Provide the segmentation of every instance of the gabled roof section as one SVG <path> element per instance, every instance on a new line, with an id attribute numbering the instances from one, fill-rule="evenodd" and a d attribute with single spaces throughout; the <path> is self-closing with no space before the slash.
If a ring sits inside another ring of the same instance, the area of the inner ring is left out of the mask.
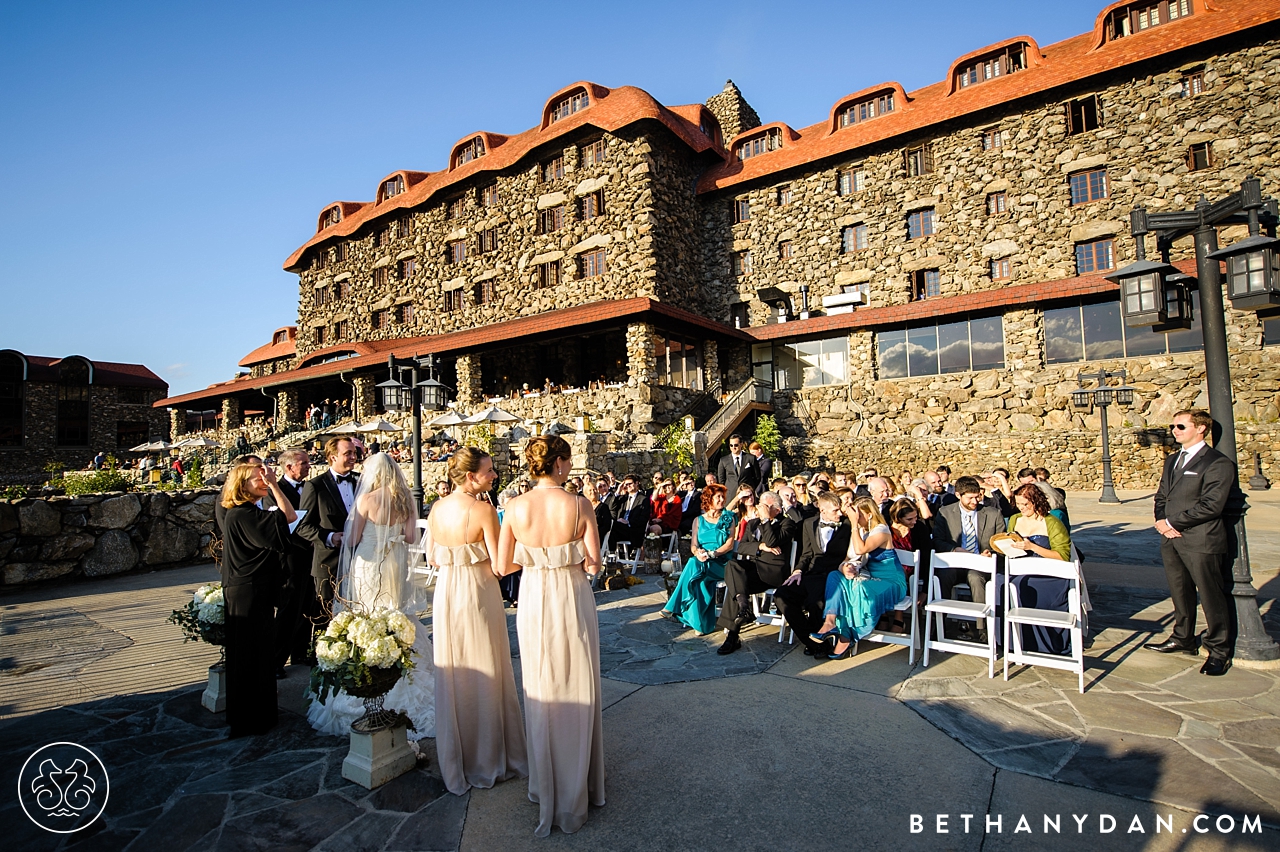
<path id="1" fill-rule="evenodd" d="M 273 334 L 270 342 L 253 350 L 238 362 L 238 366 L 245 367 L 250 367 L 257 364 L 292 356 L 296 354 L 296 326 L 287 326 L 276 330 Z M 284 339 L 277 342 L 283 333 Z"/>
<path id="2" fill-rule="evenodd" d="M 955 60 L 949 68 L 946 79 L 949 85 L 949 94 L 955 94 L 959 89 L 957 71 L 989 56 L 1001 53 L 1011 47 L 1023 46 L 1026 65 L 1023 71 L 1038 67 L 1044 63 L 1044 57 L 1036 41 L 1029 36 L 1024 35 L 1001 41 L 963 55 Z M 994 80 L 986 82 L 999 82 Z"/>
<path id="3" fill-rule="evenodd" d="M 1142 3 L 1137 0 L 1119 0 L 1108 5 L 1100 12 L 1095 20 L 1092 47 L 1096 50 L 1108 42 L 1107 21 L 1113 13 L 1127 7 L 1154 5 L 1154 2 Z M 1224 7 L 1216 0 L 1190 0 L 1191 6 L 1191 14 L 1187 17 L 1192 18 L 1202 14 L 1221 12 Z M 1151 31 L 1147 30 L 1139 33 L 1133 33 L 1125 39 Z M 1176 23 L 1178 21 L 1170 21 L 1165 24 Z M 1150 29 L 1160 29 L 1159 25 Z"/>
<path id="4" fill-rule="evenodd" d="M 320 227 L 314 236 L 290 255 L 283 266 L 286 271 L 298 271 L 307 249 L 332 238 L 349 236 L 374 219 L 428 203 L 437 195 L 451 191 L 455 184 L 482 173 L 496 173 L 515 165 L 538 148 L 560 139 L 586 125 L 610 132 L 646 120 L 659 122 L 695 153 L 711 152 L 724 156 L 720 148 L 700 130 L 698 124 L 665 107 L 641 89 L 629 86 L 609 89 L 590 83 L 577 83 L 560 91 L 557 97 L 578 88 L 584 88 L 597 99 L 591 105 L 545 127 L 537 127 L 507 138 L 486 156 L 451 171 L 405 174 L 427 174 L 425 178 L 405 192 L 376 205 L 366 202 L 337 202 L 342 206 L 342 220 L 329 228 Z M 498 134 L 488 134 L 496 141 Z M 336 205 L 326 205 L 326 211 Z"/>
<path id="5" fill-rule="evenodd" d="M 842 98 L 834 104 L 829 114 L 829 134 L 848 128 L 840 126 L 840 114 L 848 107 L 880 96 L 891 92 L 895 99 L 894 114 L 909 107 L 910 99 L 901 84 L 895 81 L 892 81 L 866 88 Z"/>
<path id="6" fill-rule="evenodd" d="M 586 111 L 609 95 L 610 90 L 602 86 L 586 81 L 579 81 L 556 92 L 545 102 L 542 113 L 541 128 L 546 129 L 553 124 L 571 119 L 580 113 Z M 555 121 L 552 116 L 553 111 L 558 104 L 574 94 L 579 92 L 587 94 L 588 103 L 570 115 Z"/>
<path id="7" fill-rule="evenodd" d="M 28 366 L 27 381 L 56 383 L 58 379 L 58 366 L 65 360 L 74 358 L 86 361 L 91 367 L 91 384 L 98 386 L 120 386 L 153 388 L 167 391 L 169 384 L 143 365 L 96 361 L 79 356 L 66 356 L 66 358 L 54 358 L 39 356 L 24 356 Z"/>
<path id="8" fill-rule="evenodd" d="M 1016 73 L 1002 82 L 994 81 L 967 89 L 963 97 L 947 97 L 953 81 L 947 80 L 910 92 L 910 108 L 830 133 L 830 120 L 799 129 L 797 141 L 767 156 L 740 161 L 735 158 L 709 168 L 699 181 L 698 192 L 707 194 L 787 169 L 803 166 L 905 136 L 919 136 L 940 123 L 1075 83 L 1168 53 L 1280 20 L 1280 0 L 1215 0 L 1206 8 L 1205 0 L 1194 0 L 1194 13 L 1188 17 L 1098 46 L 1098 29 L 1042 48 L 1043 64 Z"/>
<path id="9" fill-rule="evenodd" d="M 507 141 L 508 136 L 484 131 L 480 131 L 469 134 L 457 142 L 452 148 L 449 160 L 449 170 L 454 170 L 467 167 L 482 157 L 487 156 Z M 458 158 L 463 149 L 474 143 L 478 139 L 483 147 L 483 153 L 467 163 L 458 164 Z"/>
<path id="10" fill-rule="evenodd" d="M 414 186 L 429 177 L 430 173 L 417 171 L 399 170 L 384 177 L 378 184 L 375 204 L 380 205 L 389 199 L 385 194 L 387 182 L 399 176 L 403 183 L 403 192 L 406 192 Z"/>
<path id="11" fill-rule="evenodd" d="M 338 227 L 344 221 L 368 205 L 368 202 L 339 201 L 327 205 L 320 213 L 317 220 L 317 235 L 327 230 L 326 225 L 327 215 L 336 210 L 338 214 L 338 222 L 327 227 L 332 228 Z"/>

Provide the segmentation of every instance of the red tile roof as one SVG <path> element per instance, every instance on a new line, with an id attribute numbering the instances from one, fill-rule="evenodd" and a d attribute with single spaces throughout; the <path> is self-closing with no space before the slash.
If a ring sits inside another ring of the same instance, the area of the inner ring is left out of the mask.
<path id="1" fill-rule="evenodd" d="M 169 384 L 143 365 L 99 361 L 86 359 L 93 366 L 93 385 L 156 388 L 167 391 Z M 64 358 L 23 355 L 28 364 L 28 381 L 57 383 L 59 376 L 58 366 Z"/>
<path id="2" fill-rule="evenodd" d="M 296 352 L 296 326 L 287 326 L 276 330 L 272 335 L 272 341 L 252 351 L 239 361 L 238 366 L 248 367 L 265 362 L 293 356 Z M 286 339 L 278 344 L 274 342 L 281 331 L 286 333 Z"/>
<path id="3" fill-rule="evenodd" d="M 664 106 L 643 90 L 630 86 L 610 89 L 588 82 L 578 82 L 562 90 L 550 99 L 544 109 L 544 116 L 558 96 L 576 89 L 587 88 L 591 98 L 590 105 L 560 120 L 509 137 L 489 136 L 496 146 L 483 156 L 450 170 L 423 174 L 427 176 L 405 192 L 379 203 L 357 202 L 339 202 L 343 207 L 342 221 L 328 228 L 320 228 L 314 236 L 291 254 L 284 264 L 286 271 L 297 271 L 306 249 L 332 238 L 352 235 L 364 224 L 393 212 L 418 206 L 466 179 L 481 173 L 496 173 L 515 164 L 537 147 L 561 137 L 585 125 L 613 131 L 645 119 L 659 121 L 696 152 L 722 152 L 699 128 L 698 124 L 676 111 Z M 478 135 L 472 132 L 463 141 Z M 317 223 L 323 223 L 323 210 Z"/>
<path id="4" fill-rule="evenodd" d="M 1160 55 L 1280 19 L 1280 0 L 1194 0 L 1194 12 L 1190 16 L 1104 43 L 1101 36 L 1106 14 L 1126 3 L 1113 3 L 1097 17 L 1093 31 L 1050 45 L 1042 50 L 1043 62 L 1035 62 L 1036 43 L 1026 36 L 1004 41 L 963 56 L 957 63 L 1020 40 L 1029 41 L 1027 69 L 953 92 L 951 78 L 908 93 L 905 103 L 883 117 L 838 129 L 831 118 L 798 130 L 798 138 L 779 149 L 741 161 L 734 156 L 710 168 L 699 181 L 698 191 L 703 193 L 723 189 L 786 169 L 805 165 L 933 126 L 945 121 L 1112 71 Z"/>

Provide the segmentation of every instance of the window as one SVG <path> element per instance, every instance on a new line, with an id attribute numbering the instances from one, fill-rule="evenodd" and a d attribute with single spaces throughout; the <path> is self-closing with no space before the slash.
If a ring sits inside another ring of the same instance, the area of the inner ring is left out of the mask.
<path id="1" fill-rule="evenodd" d="M 1193 328 L 1164 334 L 1146 328 L 1132 329 L 1124 327 L 1118 299 L 1101 303 L 1073 305 L 1044 312 L 1046 362 L 1050 364 L 1198 351 L 1204 347 L 1197 293 L 1192 292 Z"/>
<path id="2" fill-rule="evenodd" d="M 930 236 L 935 233 L 934 220 L 934 208 L 930 207 L 911 212 L 908 217 L 908 224 L 909 238 L 914 239 Z"/>
<path id="3" fill-rule="evenodd" d="M 485 305 L 495 301 L 495 287 L 492 280 L 488 280 L 483 282 L 478 283 L 473 286 L 473 300 L 476 305 Z"/>
<path id="4" fill-rule="evenodd" d="M 313 271 L 324 270 L 329 264 L 329 248 L 321 248 L 312 255 L 311 268 Z"/>
<path id="5" fill-rule="evenodd" d="M 325 326 L 316 326 L 313 330 L 313 337 L 316 347 L 322 346 L 326 343 L 327 329 Z"/>
<path id="6" fill-rule="evenodd" d="M 881 332 L 876 335 L 879 372 L 878 379 L 888 379 L 1005 368 L 1002 317 L 992 317 Z"/>
<path id="7" fill-rule="evenodd" d="M 995 281 L 1008 280 L 1012 278 L 1012 272 L 1011 259 L 1008 258 L 990 259 L 990 277 Z"/>
<path id="8" fill-rule="evenodd" d="M 347 245 L 344 243 L 337 243 L 332 248 L 332 260 L 336 263 L 340 263 L 346 260 L 347 256 Z"/>
<path id="9" fill-rule="evenodd" d="M 909 147 L 904 151 L 905 166 L 908 177 L 920 176 L 932 173 L 934 169 L 933 157 L 930 146 L 928 144 Z"/>
<path id="10" fill-rule="evenodd" d="M 1002 147 L 1003 143 L 1002 130 L 988 130 L 983 133 L 982 142 L 982 148 L 984 151 L 991 150 Z"/>
<path id="11" fill-rule="evenodd" d="M 334 292 L 337 299 L 340 300 L 346 299 L 350 293 L 350 286 L 349 281 L 345 280 L 335 284 L 334 287 L 335 288 Z"/>
<path id="12" fill-rule="evenodd" d="M 341 210 L 337 206 L 326 210 L 322 217 L 322 228 L 327 228 L 337 224 L 341 221 Z"/>
<path id="13" fill-rule="evenodd" d="M 551 122 L 559 121 L 589 106 L 589 97 L 585 91 L 580 90 L 571 94 L 555 104 L 551 112 Z"/>
<path id="14" fill-rule="evenodd" d="M 986 207 L 988 215 L 995 215 L 1003 213 L 1007 211 L 1007 194 L 1003 191 L 988 194 L 986 200 Z"/>
<path id="15" fill-rule="evenodd" d="M 579 277 L 584 278 L 589 278 L 601 275 L 606 271 L 606 250 L 602 248 L 595 251 L 585 252 L 578 257 Z"/>
<path id="16" fill-rule="evenodd" d="M 412 215 L 406 215 L 399 220 L 397 231 L 398 235 L 401 239 L 412 236 L 414 232 L 414 219 Z"/>
<path id="17" fill-rule="evenodd" d="M 371 318 L 371 325 L 374 330 L 384 330 L 390 328 L 390 315 L 389 311 L 385 309 L 372 311 Z"/>
<path id="18" fill-rule="evenodd" d="M 979 60 L 970 65 L 960 69 L 957 73 L 957 87 L 962 88 L 1025 69 L 1025 47 L 1021 43 Z"/>
<path id="19" fill-rule="evenodd" d="M 793 255 L 793 244 L 791 240 L 787 240 L 779 242 L 779 259 L 790 259 Z"/>
<path id="20" fill-rule="evenodd" d="M 451 264 L 462 264 L 466 259 L 466 240 L 457 240 L 448 243 L 448 262 Z"/>
<path id="21" fill-rule="evenodd" d="M 387 285 L 389 280 L 389 270 L 385 267 L 374 269 L 372 278 L 374 286 L 382 287 Z"/>
<path id="22" fill-rule="evenodd" d="M 841 110 L 839 114 L 839 127 L 845 127 L 871 119 L 892 112 L 894 108 L 894 95 L 891 91 L 879 96 L 852 104 Z"/>
<path id="23" fill-rule="evenodd" d="M 558 156 L 541 164 L 541 176 L 543 182 L 549 182 L 561 179 L 564 175 L 564 171 L 563 156 Z"/>
<path id="24" fill-rule="evenodd" d="M 1193 10 L 1190 0 L 1160 0 L 1156 2 L 1145 0 L 1113 12 L 1109 17 L 1107 23 L 1107 32 L 1109 39 L 1121 38 L 1152 27 L 1190 16 Z"/>
<path id="25" fill-rule="evenodd" d="M 384 199 L 391 198 L 404 192 L 404 180 L 402 175 L 397 175 L 383 182 L 382 188 Z"/>
<path id="26" fill-rule="evenodd" d="M 372 238 L 373 246 L 376 247 L 382 247 L 388 244 L 390 235 L 389 234 L 389 229 L 385 228 L 379 228 L 373 232 Z"/>
<path id="27" fill-rule="evenodd" d="M 1100 112 L 1097 96 L 1090 96 L 1080 99 L 1069 101 L 1066 106 L 1067 128 L 1067 135 L 1073 135 L 1097 129 L 1100 124 Z"/>
<path id="28" fill-rule="evenodd" d="M 752 269 L 752 263 L 750 250 L 735 252 L 732 257 L 733 274 L 737 276 L 744 276 L 750 274 Z"/>
<path id="29" fill-rule="evenodd" d="M 1188 150 L 1187 159 L 1188 170 L 1195 171 L 1206 169 L 1213 165 L 1212 147 L 1210 142 L 1206 142 L 1191 145 Z"/>
<path id="30" fill-rule="evenodd" d="M 779 149 L 781 145 L 781 134 L 779 129 L 773 128 L 759 136 L 740 143 L 736 150 L 737 156 L 741 161 L 771 151 Z"/>
<path id="31" fill-rule="evenodd" d="M 745 303 L 739 302 L 730 305 L 730 324 L 735 328 L 744 328 L 750 326 L 749 313 L 749 306 Z"/>
<path id="32" fill-rule="evenodd" d="M 327 286 L 325 287 L 318 287 L 314 289 L 314 303 L 315 307 L 321 307 L 327 304 L 329 300 L 329 290 Z"/>
<path id="33" fill-rule="evenodd" d="M 333 336 L 334 342 L 343 341 L 347 339 L 347 334 L 348 324 L 346 320 L 341 320 L 334 323 L 333 328 Z"/>
<path id="34" fill-rule="evenodd" d="M 461 218 L 465 209 L 464 196 L 459 196 L 446 201 L 446 218 L 450 220 Z"/>
<path id="35" fill-rule="evenodd" d="M 415 313 L 413 303 L 403 303 L 395 307 L 394 314 L 396 323 L 402 325 L 407 325 L 413 322 Z"/>
<path id="36" fill-rule="evenodd" d="M 443 293 L 443 303 L 442 310 L 446 313 L 460 311 L 463 305 L 463 290 L 459 289 L 448 290 Z"/>
<path id="37" fill-rule="evenodd" d="M 848 382 L 848 336 L 834 338 L 777 344 L 772 347 L 772 369 L 774 386 L 779 389 L 785 389 L 845 384 Z"/>
<path id="38" fill-rule="evenodd" d="M 701 389 L 701 347 L 696 341 L 665 336 L 655 338 L 654 352 L 659 384 L 692 389 Z"/>
<path id="39" fill-rule="evenodd" d="M 490 228 L 481 231 L 478 236 L 478 247 L 480 253 L 487 253 L 497 250 L 499 246 L 498 230 L 495 228 Z"/>
<path id="40" fill-rule="evenodd" d="M 561 283 L 561 265 L 558 260 L 538 265 L 538 288 L 546 288 L 556 286 Z"/>
<path id="41" fill-rule="evenodd" d="M 276 332 L 273 338 L 273 344 L 280 344 L 288 341 L 288 332 L 285 330 L 281 330 Z M 120 394 L 124 395 L 127 389 L 122 389 Z"/>
<path id="42" fill-rule="evenodd" d="M 149 437 L 149 424 L 145 421 L 117 421 L 117 449 L 128 449 L 139 444 L 147 442 Z"/>
<path id="43" fill-rule="evenodd" d="M 477 136 L 459 148 L 456 155 L 455 166 L 461 166 L 476 159 L 485 155 L 485 145 L 482 137 Z"/>
<path id="44" fill-rule="evenodd" d="M 734 216 L 733 221 L 736 224 L 742 223 L 750 221 L 750 207 L 749 198 L 739 198 L 734 200 L 733 211 Z"/>
<path id="45" fill-rule="evenodd" d="M 1097 169 L 1073 174 L 1069 176 L 1069 183 L 1071 202 L 1072 206 L 1106 198 L 1108 197 L 1108 183 L 1105 169 Z"/>
<path id="46" fill-rule="evenodd" d="M 600 138 L 582 146 L 580 153 L 580 161 L 585 166 L 593 165 L 605 162 L 607 154 L 606 144 L 604 138 Z"/>
<path id="47" fill-rule="evenodd" d="M 786 206 L 791 204 L 793 199 L 792 189 L 790 185 L 784 185 L 778 189 L 778 193 L 777 197 L 779 206 Z"/>
<path id="48" fill-rule="evenodd" d="M 408 258 L 399 262 L 398 269 L 398 275 L 400 280 L 405 281 L 409 280 L 416 274 L 418 267 L 417 262 L 415 258 Z"/>
<path id="49" fill-rule="evenodd" d="M 20 357 L 12 353 L 0 354 L 0 447 L 19 447 L 23 445 L 24 435 L 24 364 Z"/>
<path id="50" fill-rule="evenodd" d="M 940 296 L 940 271 L 936 269 L 915 270 L 911 275 L 911 301 L 919 301 Z"/>
<path id="51" fill-rule="evenodd" d="M 839 172 L 837 189 L 839 195 L 844 196 L 852 195 L 853 193 L 862 191 L 865 186 L 865 172 L 861 169 L 852 169 Z"/>
<path id="52" fill-rule="evenodd" d="M 499 193 L 497 184 L 495 183 L 480 188 L 480 203 L 484 206 L 496 206 L 499 202 Z"/>
<path id="53" fill-rule="evenodd" d="M 1096 272 L 1114 269 L 1113 242 L 1111 238 L 1076 244 L 1075 250 L 1077 274 L 1081 275 Z"/>
<path id="54" fill-rule="evenodd" d="M 538 214 L 538 232 L 542 234 L 552 233 L 564 227 L 564 205 L 557 205 L 557 206 L 540 210 Z"/>
<path id="55" fill-rule="evenodd" d="M 603 190 L 598 190 L 583 196 L 580 200 L 580 219 L 583 221 L 589 221 L 600 216 L 604 215 L 604 194 Z"/>
<path id="56" fill-rule="evenodd" d="M 1181 93 L 1183 97 L 1192 97 L 1201 94 L 1204 90 L 1205 83 L 1203 70 L 1199 70 L 1183 74 Z"/>
<path id="57" fill-rule="evenodd" d="M 841 253 L 848 253 L 868 248 L 869 242 L 867 225 L 863 223 L 858 223 L 841 229 Z"/>

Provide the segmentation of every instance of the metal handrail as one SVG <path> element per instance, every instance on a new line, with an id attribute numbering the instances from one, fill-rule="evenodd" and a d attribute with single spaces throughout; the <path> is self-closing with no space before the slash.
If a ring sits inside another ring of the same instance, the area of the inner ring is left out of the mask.
<path id="1" fill-rule="evenodd" d="M 767 403 L 771 401 L 772 387 L 758 378 L 752 377 L 730 396 L 716 413 L 704 426 L 702 431 L 707 434 L 709 447 L 716 446 L 723 437 L 723 432 L 727 431 L 736 416 L 751 404 L 756 402 Z"/>

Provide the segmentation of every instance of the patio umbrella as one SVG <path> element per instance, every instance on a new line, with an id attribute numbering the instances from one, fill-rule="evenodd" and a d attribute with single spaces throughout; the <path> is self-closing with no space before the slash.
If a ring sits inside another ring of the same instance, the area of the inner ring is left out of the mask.
<path id="1" fill-rule="evenodd" d="M 428 426 L 437 427 L 458 425 L 465 421 L 454 411 L 450 410 L 428 422 Z"/>
<path id="2" fill-rule="evenodd" d="M 129 449 L 129 452 L 147 452 L 152 449 L 151 444 L 147 442 L 134 447 Z"/>
<path id="3" fill-rule="evenodd" d="M 185 439 L 172 444 L 172 448 L 182 449 L 193 448 L 208 448 L 221 446 L 218 442 L 202 436 Z"/>
<path id="4" fill-rule="evenodd" d="M 511 422 L 520 420 L 521 418 L 495 406 L 490 406 L 485 409 L 475 414 L 463 419 L 462 422 L 470 424 L 476 424 L 484 422 Z"/>
<path id="5" fill-rule="evenodd" d="M 404 429 L 389 422 L 384 419 L 379 418 L 362 425 L 356 426 L 353 431 L 360 432 L 402 432 Z"/>

